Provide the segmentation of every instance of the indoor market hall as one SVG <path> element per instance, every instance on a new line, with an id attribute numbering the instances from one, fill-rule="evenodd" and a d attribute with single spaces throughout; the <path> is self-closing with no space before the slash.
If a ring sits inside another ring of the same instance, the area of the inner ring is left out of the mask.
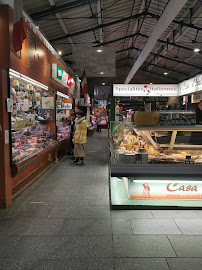
<path id="1" fill-rule="evenodd" d="M 202 0 L 0 0 L 0 270 L 202 270 Z"/>

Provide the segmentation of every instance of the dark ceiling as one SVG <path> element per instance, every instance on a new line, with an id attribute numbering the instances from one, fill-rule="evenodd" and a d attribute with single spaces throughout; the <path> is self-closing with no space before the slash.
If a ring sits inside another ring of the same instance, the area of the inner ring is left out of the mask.
<path id="1" fill-rule="evenodd" d="M 62 58 L 76 73 L 81 71 L 76 70 L 76 66 L 74 62 L 73 51 L 76 51 L 76 47 L 98 48 L 103 47 L 113 47 L 115 58 L 115 63 L 114 67 L 116 72 L 116 77 L 109 77 L 105 74 L 101 75 L 100 72 L 91 79 L 88 75 L 88 69 L 93 62 L 90 56 L 88 62 L 85 66 L 87 76 L 91 85 L 100 85 L 104 82 L 108 85 L 115 83 L 124 83 L 132 67 L 144 48 L 154 28 L 170 1 L 168 0 L 71 0 L 67 1 L 61 0 L 23 0 L 24 8 L 57 51 L 62 51 Z M 162 32 L 153 48 L 142 65 L 129 83 L 178 83 L 191 77 L 201 72 L 202 66 L 202 51 L 194 52 L 193 49 L 197 47 L 201 50 L 202 36 L 202 1 L 187 0 L 184 5 L 166 29 Z M 106 69 L 104 63 L 96 62 L 102 69 Z M 164 75 L 165 72 L 169 74 Z"/>

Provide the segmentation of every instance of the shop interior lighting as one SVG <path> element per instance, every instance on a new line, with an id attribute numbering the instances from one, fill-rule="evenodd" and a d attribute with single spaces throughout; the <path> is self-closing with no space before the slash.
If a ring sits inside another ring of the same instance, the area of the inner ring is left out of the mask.
<path id="1" fill-rule="evenodd" d="M 199 52 L 201 50 L 198 48 L 194 48 L 193 52 L 194 51 L 195 52 Z"/>
<path id="2" fill-rule="evenodd" d="M 105 82 L 103 82 L 102 85 L 105 85 Z"/>
<path id="3" fill-rule="evenodd" d="M 66 95 L 58 91 L 57 90 L 57 95 L 65 98 L 69 99 L 69 96 Z"/>
<path id="4" fill-rule="evenodd" d="M 62 55 L 62 51 L 58 51 L 58 54 L 61 55 Z"/>
<path id="5" fill-rule="evenodd" d="M 97 52 L 102 52 L 102 49 L 97 49 Z"/>
<path id="6" fill-rule="evenodd" d="M 164 72 L 164 75 L 168 75 L 168 73 L 166 72 Z"/>
<path id="7" fill-rule="evenodd" d="M 29 83 L 34 84 L 34 85 L 39 87 L 45 90 L 48 90 L 48 86 L 47 86 L 32 79 L 31 78 L 19 73 L 19 72 L 16 71 L 12 69 L 9 69 L 9 75 L 12 76 L 16 77 L 25 81 Z"/>
<path id="8" fill-rule="evenodd" d="M 39 87 L 40 87 L 45 90 L 48 90 L 48 86 L 47 86 L 36 81 L 32 79 L 31 78 L 21 74 L 21 79 L 28 82 L 29 83 L 31 83 Z"/>
<path id="9" fill-rule="evenodd" d="M 177 181 L 171 180 L 167 179 L 169 180 L 133 180 L 134 183 L 185 183 L 190 184 L 192 181 L 190 182 L 191 181 L 186 181 L 180 180 L 182 181 L 175 180 Z M 193 183 L 196 184 L 196 183 L 199 184 L 202 182 L 200 181 L 195 181 L 193 180 Z"/>
<path id="10" fill-rule="evenodd" d="M 100 72 L 100 74 L 104 74 L 104 72 Z"/>
<path id="11" fill-rule="evenodd" d="M 153 84 L 151 81 L 150 84 Z"/>

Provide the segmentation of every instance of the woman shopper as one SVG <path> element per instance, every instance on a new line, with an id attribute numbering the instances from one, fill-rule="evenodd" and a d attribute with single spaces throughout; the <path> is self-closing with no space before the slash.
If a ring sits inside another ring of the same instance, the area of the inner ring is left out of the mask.
<path id="1" fill-rule="evenodd" d="M 87 138 L 87 125 L 83 111 L 79 111 L 77 112 L 76 113 L 75 128 L 74 139 L 73 137 L 74 145 L 74 151 L 75 161 L 76 165 L 82 165 L 83 163 L 84 158 L 85 154 L 85 145 Z"/>

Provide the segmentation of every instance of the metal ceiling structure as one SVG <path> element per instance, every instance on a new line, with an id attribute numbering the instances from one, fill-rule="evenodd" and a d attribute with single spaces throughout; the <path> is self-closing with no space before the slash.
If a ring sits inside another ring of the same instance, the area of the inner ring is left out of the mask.
<path id="1" fill-rule="evenodd" d="M 73 68 L 74 62 L 73 51 L 75 52 L 77 47 L 97 48 L 104 47 L 112 47 L 115 53 L 116 63 L 116 77 L 103 76 L 94 74 L 92 80 L 93 84 L 101 85 L 104 80 L 107 86 L 113 83 L 124 83 L 131 69 L 137 62 L 148 42 L 151 48 L 144 60 L 137 69 L 136 73 L 132 76 L 128 82 L 133 83 L 178 83 L 202 72 L 202 0 L 113 0 L 37 0 L 33 1 L 29 0 L 23 0 L 23 4 L 24 8 L 57 51 L 62 51 L 62 57 L 65 62 Z M 160 27 L 159 35 L 154 44 L 151 45 L 150 41 L 156 33 L 152 33 L 158 23 L 166 13 L 169 20 L 169 15 L 166 11 L 172 2 L 180 5 L 179 10 L 175 9 L 170 16 L 170 20 L 164 29 Z M 201 51 L 197 52 L 193 51 L 197 46 Z M 86 67 L 88 78 L 88 64 Z M 89 59 L 89 67 L 91 63 L 91 59 Z M 164 75 L 165 71 L 169 74 Z M 98 61 L 97 65 L 101 65 Z"/>

